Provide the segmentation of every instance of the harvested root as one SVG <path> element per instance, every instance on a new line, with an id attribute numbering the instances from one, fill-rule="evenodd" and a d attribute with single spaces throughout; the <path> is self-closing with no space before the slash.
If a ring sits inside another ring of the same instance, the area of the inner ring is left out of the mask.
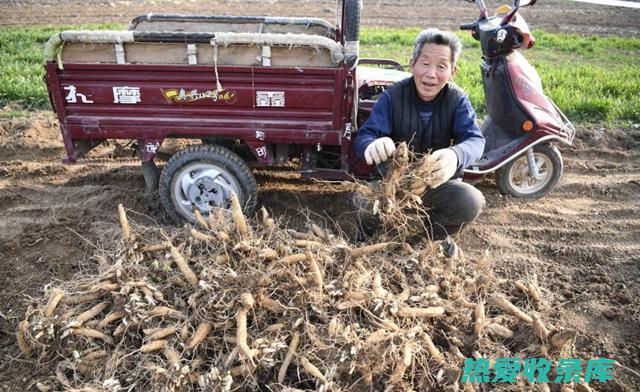
<path id="1" fill-rule="evenodd" d="M 402 357 L 396 364 L 394 371 L 389 379 L 388 384 L 393 385 L 400 383 L 408 367 L 411 366 L 412 358 L 412 350 L 410 344 L 406 341 L 403 347 L 403 353 Z"/>
<path id="2" fill-rule="evenodd" d="M 149 340 L 160 340 L 165 338 L 177 332 L 175 327 L 165 327 L 167 328 L 162 328 L 151 330 L 144 330 L 143 332 L 147 335 Z"/>
<path id="3" fill-rule="evenodd" d="M 247 315 L 248 309 L 243 307 L 244 308 L 239 309 L 236 315 L 236 325 L 237 329 L 236 334 L 236 343 L 240 353 L 241 353 L 253 364 L 253 353 L 248 345 L 247 340 Z"/>
<path id="4" fill-rule="evenodd" d="M 284 360 L 279 370 L 277 379 L 279 383 L 283 383 L 285 379 L 288 368 L 292 360 L 296 353 L 299 344 L 300 338 L 299 332 L 295 331 L 293 335 L 286 355 Z"/>
<path id="5" fill-rule="evenodd" d="M 290 264 L 298 262 L 304 261 L 307 259 L 306 254 L 302 253 L 300 254 L 294 254 L 287 256 L 284 257 L 276 261 L 277 264 Z"/>
<path id="6" fill-rule="evenodd" d="M 445 359 L 443 355 L 434 344 L 431 338 L 428 334 L 424 333 L 422 336 L 422 340 L 427 350 L 431 356 L 438 364 L 443 365 L 445 364 Z"/>
<path id="7" fill-rule="evenodd" d="M 193 238 L 199 241 L 201 241 L 207 243 L 211 243 L 216 242 L 216 238 L 215 237 L 208 234 L 203 233 L 193 228 L 190 231 Z"/>
<path id="8" fill-rule="evenodd" d="M 193 213 L 196 219 L 200 225 L 206 229 L 208 229 L 210 228 L 208 223 L 207 222 L 204 218 L 201 212 L 197 208 L 193 208 Z"/>
<path id="9" fill-rule="evenodd" d="M 357 248 L 353 248 L 348 250 L 348 254 L 353 258 L 362 257 L 360 256 L 368 255 L 382 251 L 386 250 L 393 244 L 390 242 L 382 242 L 384 243 L 379 243 L 365 246 Z"/>
<path id="10" fill-rule="evenodd" d="M 372 281 L 371 288 L 374 298 L 382 298 L 386 297 L 387 293 L 388 293 L 386 289 L 384 289 L 382 285 L 382 281 L 381 277 L 379 273 L 376 273 Z"/>
<path id="11" fill-rule="evenodd" d="M 165 317 L 177 319 L 183 319 L 186 317 L 183 312 L 168 307 L 162 306 L 156 306 L 149 311 L 147 315 L 149 317 Z"/>
<path id="12" fill-rule="evenodd" d="M 109 313 L 103 320 L 102 319 L 98 325 L 98 327 L 102 329 L 106 327 L 108 325 L 112 323 L 121 319 L 126 316 L 126 312 L 124 311 L 116 311 Z"/>
<path id="13" fill-rule="evenodd" d="M 19 323 L 16 334 L 17 342 L 20 349 L 24 356 L 28 359 L 31 355 L 31 349 L 27 342 L 26 337 L 27 331 L 29 326 L 29 322 L 27 320 L 23 320 L 23 321 Z"/>
<path id="14" fill-rule="evenodd" d="M 265 207 L 263 206 L 260 211 L 261 211 L 262 220 L 263 228 L 264 226 L 266 232 L 270 233 L 274 230 L 275 226 L 275 222 L 274 221 L 269 215 Z"/>
<path id="15" fill-rule="evenodd" d="M 177 248 L 168 243 L 171 253 L 174 260 L 179 269 L 187 280 L 192 286 L 198 286 L 199 280 L 195 273 L 191 269 L 186 261 Z"/>
<path id="16" fill-rule="evenodd" d="M 257 301 L 259 305 L 273 312 L 282 312 L 286 310 L 286 309 L 279 301 L 275 300 L 272 299 L 263 294 L 259 294 L 257 297 Z"/>
<path id="17" fill-rule="evenodd" d="M 475 320 L 474 327 L 474 331 L 477 336 L 480 337 L 484 328 L 485 322 L 485 313 L 484 304 L 481 299 L 475 307 L 474 312 Z"/>
<path id="18" fill-rule="evenodd" d="M 109 336 L 99 331 L 93 329 L 80 327 L 82 328 L 76 328 L 71 330 L 72 335 L 83 336 L 89 338 L 99 339 L 103 340 L 106 344 L 113 345 L 113 339 Z"/>
<path id="19" fill-rule="evenodd" d="M 172 349 L 170 348 L 166 348 L 164 349 L 163 350 L 163 354 L 167 360 L 173 370 L 176 371 L 180 370 L 181 367 L 180 362 L 180 357 L 178 353 Z"/>
<path id="20" fill-rule="evenodd" d="M 496 293 L 492 295 L 489 299 L 492 303 L 500 308 L 506 312 L 512 315 L 525 322 L 530 323 L 532 322 L 532 318 L 516 306 L 511 303 L 504 295 Z"/>
<path id="21" fill-rule="evenodd" d="M 58 288 L 54 288 L 51 293 L 49 302 L 47 304 L 45 311 L 45 317 L 51 317 L 54 313 L 56 308 L 65 295 L 65 291 Z"/>
<path id="22" fill-rule="evenodd" d="M 400 307 L 396 314 L 398 317 L 417 318 L 434 318 L 443 316 L 446 310 L 442 307 L 413 308 L 407 307 Z"/>
<path id="23" fill-rule="evenodd" d="M 185 349 L 190 351 L 197 347 L 201 343 L 202 343 L 209 333 L 210 333 L 213 326 L 207 322 L 202 322 L 187 343 Z"/>
<path id="24" fill-rule="evenodd" d="M 508 328 L 496 323 L 491 323 L 487 325 L 486 324 L 486 329 L 492 334 L 500 337 L 506 339 L 512 338 L 514 336 L 514 332 L 512 331 Z"/>
<path id="25" fill-rule="evenodd" d="M 307 261 L 308 261 L 310 269 L 312 279 L 317 289 L 322 290 L 323 288 L 323 280 L 322 273 L 316 261 L 311 252 L 307 251 L 305 253 Z"/>
<path id="26" fill-rule="evenodd" d="M 87 363 L 99 360 L 100 359 L 105 358 L 108 356 L 108 352 L 106 350 L 100 349 L 99 350 L 95 350 L 81 356 L 82 360 L 83 363 Z"/>
<path id="27" fill-rule="evenodd" d="M 82 313 L 69 323 L 69 327 L 79 327 L 87 321 L 93 318 L 99 314 L 108 306 L 108 302 L 101 302 L 88 310 Z"/>
<path id="28" fill-rule="evenodd" d="M 315 224 L 312 224 L 310 228 L 315 235 L 321 239 L 327 241 L 329 240 L 329 234 L 324 230 L 314 223 Z"/>
<path id="29" fill-rule="evenodd" d="M 327 381 L 325 377 L 320 370 L 309 361 L 306 357 L 302 357 L 300 361 L 301 364 L 307 373 L 313 377 L 314 377 L 323 384 L 327 384 Z"/>
<path id="30" fill-rule="evenodd" d="M 317 248 L 322 246 L 322 244 L 316 241 L 310 240 L 299 240 L 295 241 L 294 246 L 302 248 Z"/>
<path id="31" fill-rule="evenodd" d="M 267 261 L 271 261 L 277 259 L 278 255 L 277 251 L 269 248 L 264 248 L 266 249 L 262 249 L 258 254 L 258 257 L 263 260 Z"/>
<path id="32" fill-rule="evenodd" d="M 536 315 L 535 315 L 531 318 L 533 318 L 532 325 L 535 335 L 539 338 L 542 343 L 546 342 L 549 334 L 549 332 L 544 324 L 540 318 Z"/>
<path id="33" fill-rule="evenodd" d="M 542 301 L 542 296 L 539 289 L 535 283 L 531 282 L 530 282 L 527 287 L 528 287 L 529 293 L 533 300 L 537 303 L 541 303 Z"/>
<path id="34" fill-rule="evenodd" d="M 141 252 L 148 253 L 160 252 L 168 250 L 170 248 L 165 244 L 149 244 L 142 246 L 140 249 Z"/>
<path id="35" fill-rule="evenodd" d="M 127 218 L 126 213 L 122 204 L 118 204 L 118 211 L 119 219 L 123 235 L 124 240 L 127 242 L 131 242 L 133 241 L 133 237 L 130 230 L 129 225 Z"/>
<path id="36" fill-rule="evenodd" d="M 157 351 L 165 349 L 167 345 L 167 341 L 165 340 L 158 340 L 154 341 L 151 341 L 151 342 L 140 347 L 140 351 L 143 353 L 148 353 Z"/>
<path id="37" fill-rule="evenodd" d="M 109 280 L 98 283 L 89 288 L 90 292 L 101 292 L 99 291 L 111 292 L 116 291 L 120 289 L 120 285 L 117 283 L 112 282 Z"/>
<path id="38" fill-rule="evenodd" d="M 248 234 L 248 227 L 244 216 L 242 210 L 238 197 L 235 192 L 231 192 L 231 208 L 232 218 L 238 233 L 242 238 Z"/>
<path id="39" fill-rule="evenodd" d="M 98 300 L 102 297 L 102 293 L 96 292 L 91 292 L 89 293 L 81 294 L 70 296 L 71 295 L 66 295 L 62 298 L 62 302 L 66 305 L 77 305 Z"/>

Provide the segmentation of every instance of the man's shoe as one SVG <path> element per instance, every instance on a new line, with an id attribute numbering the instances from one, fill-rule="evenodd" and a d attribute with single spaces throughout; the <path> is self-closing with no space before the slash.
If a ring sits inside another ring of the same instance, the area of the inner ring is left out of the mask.
<path id="1" fill-rule="evenodd" d="M 443 254 L 446 258 L 453 259 L 457 259 L 460 253 L 460 249 L 455 242 L 449 235 L 440 244 Z"/>

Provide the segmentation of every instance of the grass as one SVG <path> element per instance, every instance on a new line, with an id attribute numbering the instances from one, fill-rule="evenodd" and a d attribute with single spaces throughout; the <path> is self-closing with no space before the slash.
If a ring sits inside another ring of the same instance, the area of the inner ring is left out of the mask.
<path id="1" fill-rule="evenodd" d="M 47 27 L 20 28 L 12 27 L 0 29 L 0 105 L 4 106 L 10 103 L 16 103 L 26 109 L 41 109 L 50 107 L 49 101 L 44 83 L 42 79 L 44 74 L 44 46 L 48 39 L 54 34 L 61 31 L 75 29 L 122 29 L 123 25 L 115 24 L 106 25 L 92 25 L 70 26 L 63 25 Z"/>
<path id="2" fill-rule="evenodd" d="M 541 77 L 546 94 L 561 108 L 570 119 L 577 122 L 626 123 L 640 123 L 640 75 L 637 70 L 640 65 L 640 39 L 634 38 L 590 36 L 584 37 L 574 34 L 559 34 L 542 31 L 533 31 L 537 43 L 533 49 L 521 51 L 536 68 Z M 362 34 L 361 53 L 362 57 L 391 57 L 406 65 L 411 57 L 411 45 L 419 29 L 364 29 Z M 469 95 L 473 105 L 481 116 L 485 110 L 482 86 L 479 69 L 481 58 L 479 43 L 471 38 L 469 33 L 458 33 L 463 43 L 463 52 L 459 62 L 459 70 L 455 80 Z"/>
<path id="3" fill-rule="evenodd" d="M 578 122 L 623 123 L 640 123 L 640 74 L 636 71 L 640 65 L 640 38 L 588 36 L 584 37 L 573 34 L 559 34 L 542 31 L 534 31 L 537 40 L 535 48 L 522 52 L 538 70 L 546 92 L 571 119 Z M 67 29 L 123 29 L 118 23 L 97 25 L 36 27 L 30 28 L 5 28 L 0 31 L 0 105 L 15 104 L 25 110 L 49 108 L 49 102 L 43 80 L 43 47 L 48 38 L 55 33 Z M 419 29 L 364 28 L 361 35 L 361 56 L 391 58 L 408 65 L 414 39 Z M 483 94 L 479 70 L 480 58 L 479 44 L 466 33 L 459 32 L 464 48 L 455 82 L 467 91 L 472 102 L 481 116 L 484 112 Z"/>

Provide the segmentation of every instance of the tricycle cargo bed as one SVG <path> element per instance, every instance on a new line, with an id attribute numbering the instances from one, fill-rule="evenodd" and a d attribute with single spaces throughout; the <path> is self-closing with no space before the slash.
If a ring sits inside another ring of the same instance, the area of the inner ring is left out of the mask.
<path id="1" fill-rule="evenodd" d="M 65 31 L 51 38 L 47 46 L 46 60 L 54 60 L 53 51 L 57 53 L 57 61 L 59 66 L 70 63 L 162 64 L 210 64 L 238 66 L 311 67 L 336 67 L 342 64 L 344 57 L 340 45 L 329 38 L 302 34 L 208 33 L 113 31 Z"/>
<path id="2" fill-rule="evenodd" d="M 186 32 L 234 32 L 239 33 L 243 32 L 250 33 L 295 33 L 324 36 L 333 39 L 337 36 L 335 30 L 326 20 L 313 18 L 267 17 L 241 16 L 213 16 L 191 15 L 148 14 L 135 17 L 129 25 L 128 29 L 138 31 L 163 31 Z"/>

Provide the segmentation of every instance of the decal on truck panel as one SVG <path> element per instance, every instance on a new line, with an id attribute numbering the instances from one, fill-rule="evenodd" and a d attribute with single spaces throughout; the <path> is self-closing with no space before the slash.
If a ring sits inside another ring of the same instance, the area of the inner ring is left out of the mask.
<path id="1" fill-rule="evenodd" d="M 194 89 L 187 91 L 181 88 L 179 89 L 171 88 L 173 89 L 161 89 L 164 96 L 169 102 L 190 102 L 205 99 L 210 99 L 214 102 L 224 102 L 232 104 L 236 101 L 237 95 L 234 91 L 224 90 L 213 90 L 199 91 L 198 89 Z"/>
<path id="2" fill-rule="evenodd" d="M 265 133 L 262 131 L 256 131 L 256 139 L 262 141 L 264 141 L 265 137 Z"/>
<path id="3" fill-rule="evenodd" d="M 284 91 L 256 91 L 256 107 L 285 107 L 285 95 Z"/>
<path id="4" fill-rule="evenodd" d="M 77 93 L 75 85 L 71 85 L 69 86 L 64 87 L 64 91 L 65 90 L 69 92 L 65 98 L 68 104 L 69 103 L 76 103 L 78 102 L 78 98 L 80 98 L 81 102 L 84 103 L 94 103 L 93 100 L 88 100 L 85 94 Z"/>
<path id="5" fill-rule="evenodd" d="M 265 146 L 262 146 L 255 149 L 256 153 L 257 156 L 261 158 L 265 158 L 267 155 L 267 150 Z"/>
<path id="6" fill-rule="evenodd" d="M 153 153 L 154 155 L 157 151 L 159 147 L 160 143 L 157 141 L 153 142 L 147 142 L 145 145 L 145 149 L 144 151 L 148 153 Z"/>
<path id="7" fill-rule="evenodd" d="M 113 89 L 114 103 L 129 104 L 135 104 L 141 102 L 140 87 L 131 87 L 127 86 L 117 87 L 114 86 Z"/>

